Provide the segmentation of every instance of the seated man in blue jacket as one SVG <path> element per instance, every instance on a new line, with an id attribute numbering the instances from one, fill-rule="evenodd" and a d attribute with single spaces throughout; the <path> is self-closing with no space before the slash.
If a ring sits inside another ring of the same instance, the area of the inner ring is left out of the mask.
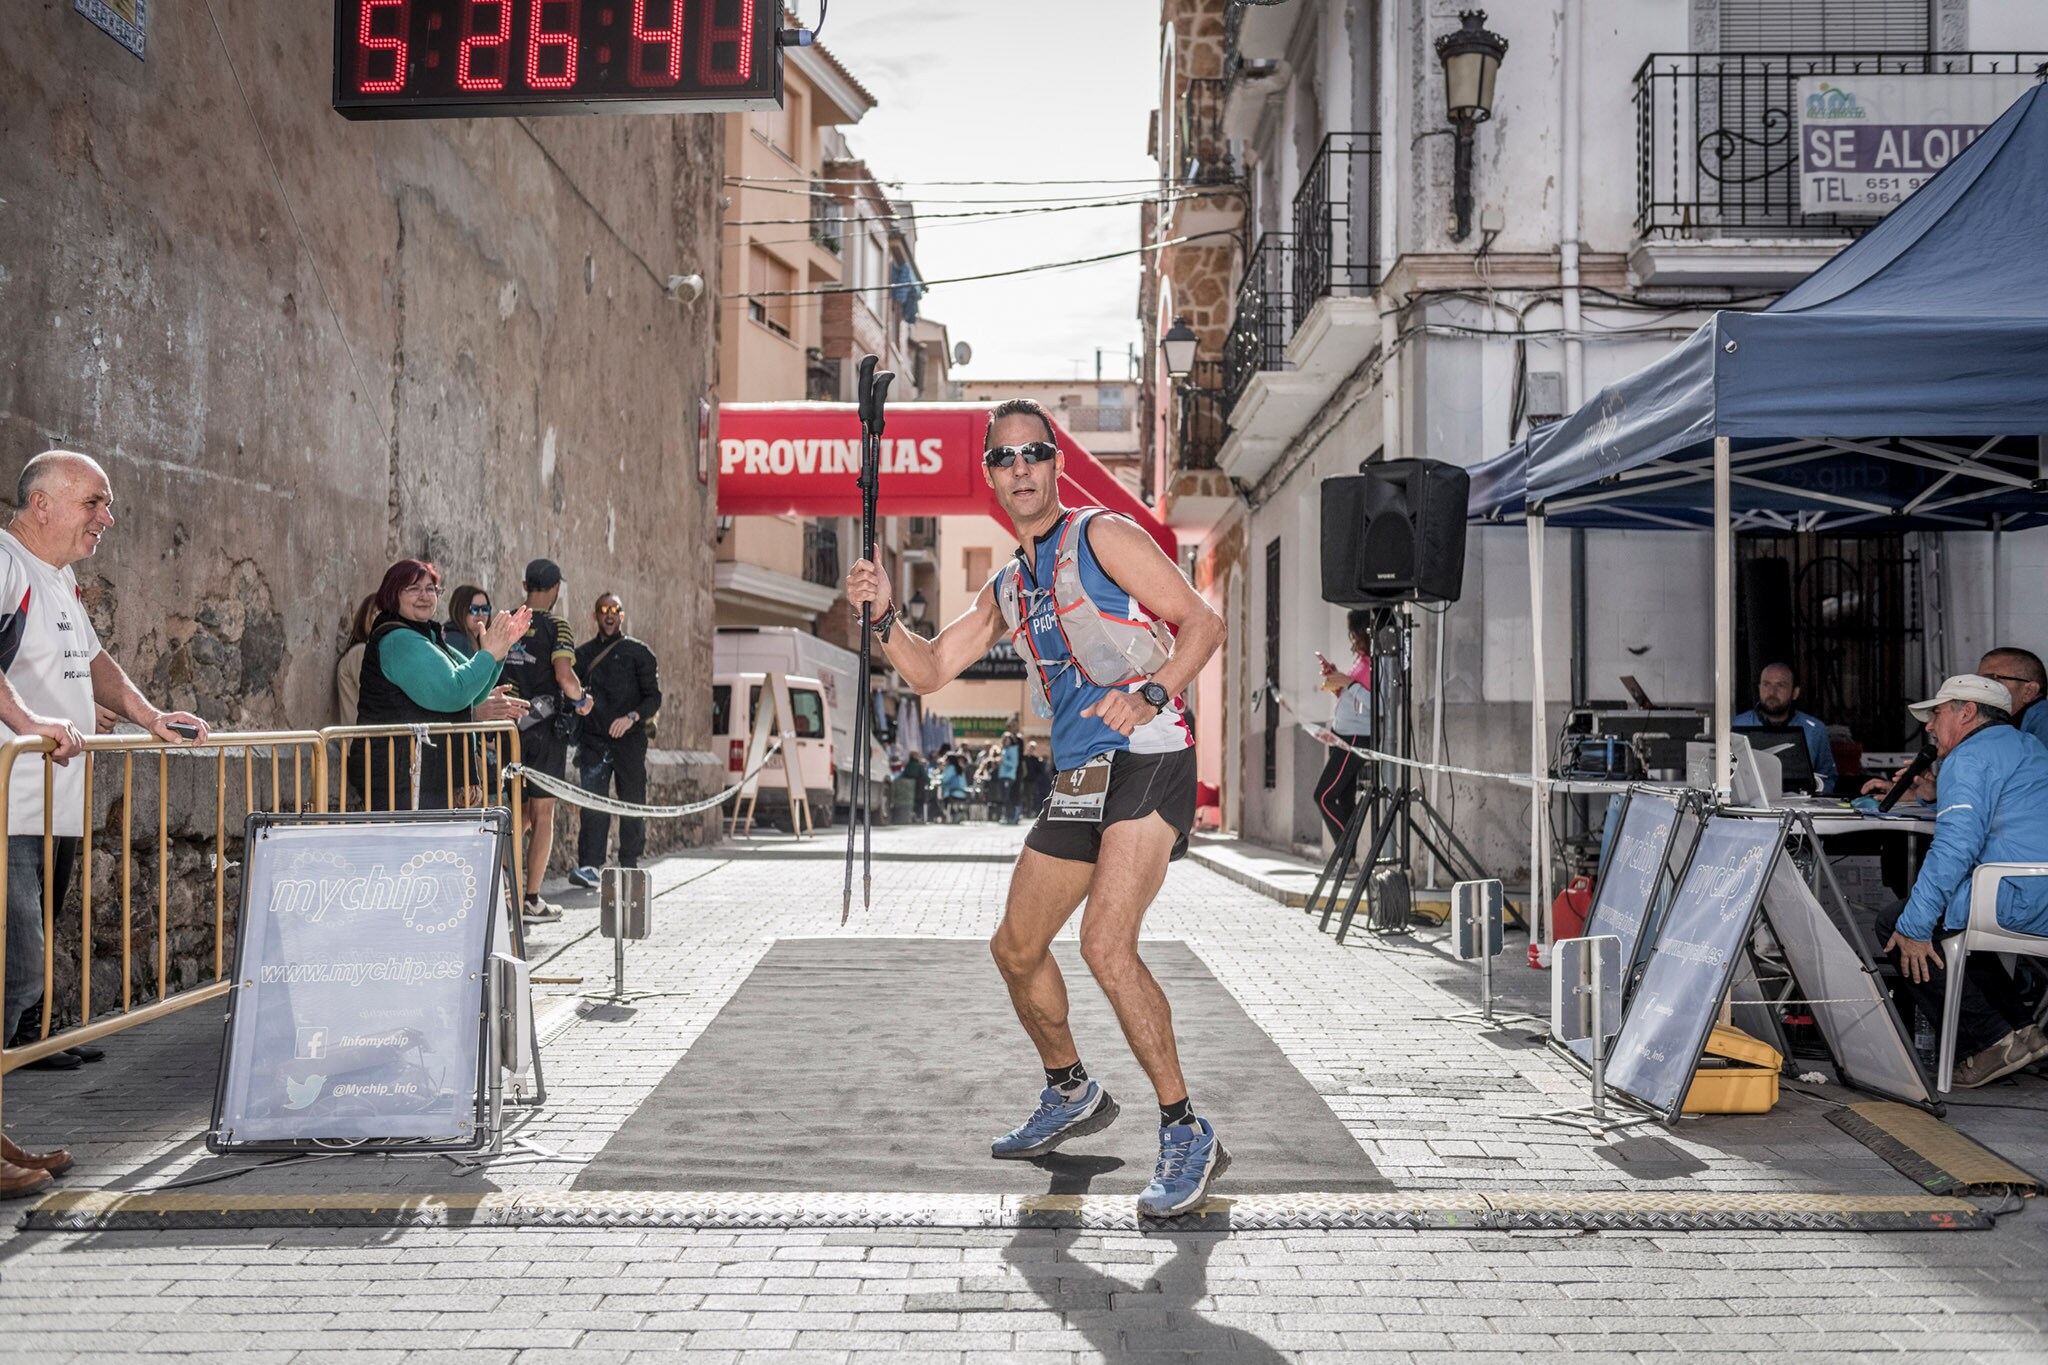
<path id="1" fill-rule="evenodd" d="M 1835 792 L 1838 774 L 1826 722 L 1795 708 L 1801 692 L 1791 666 L 1783 663 L 1771 663 L 1763 669 L 1759 678 L 1757 703 L 1754 708 L 1734 717 L 1732 723 L 1735 727 L 1760 726 L 1797 728 L 1804 732 L 1811 767 L 1816 780 L 1818 794 L 1829 795 Z"/>
<path id="2" fill-rule="evenodd" d="M 2010 692 L 2003 684 L 1971 673 L 1947 678 L 1933 699 L 1908 708 L 1925 726 L 1938 755 L 1935 832 L 1908 899 L 1895 915 L 1879 917 L 1878 930 L 1926 1019 L 1941 1021 L 1944 1003 L 1942 942 L 1962 930 L 1969 921 L 1972 873 L 1980 863 L 2048 861 L 2048 751 L 2012 724 Z M 2015 982 L 1994 953 L 1971 954 L 1957 1023 L 1955 1087 L 1974 1088 L 2048 1056 L 2048 1036 L 2036 1023 Z M 1997 923 L 2016 932 L 2048 935 L 2048 878 L 2006 881 L 1998 896 Z"/>

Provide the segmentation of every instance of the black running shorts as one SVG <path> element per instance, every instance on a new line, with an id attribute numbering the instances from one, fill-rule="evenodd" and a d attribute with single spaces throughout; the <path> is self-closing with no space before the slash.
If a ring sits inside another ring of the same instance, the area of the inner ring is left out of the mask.
<path id="1" fill-rule="evenodd" d="M 1185 856 L 1196 811 L 1196 755 L 1192 747 L 1164 754 L 1140 754 L 1119 750 L 1112 760 L 1103 818 L 1100 823 L 1048 819 L 1043 807 L 1026 838 L 1026 846 L 1054 858 L 1094 863 L 1101 847 L 1102 832 L 1109 824 L 1138 819 L 1156 811 L 1177 833 L 1169 861 Z"/>
<path id="2" fill-rule="evenodd" d="M 520 760 L 523 766 L 558 780 L 566 780 L 567 759 L 570 742 L 554 734 L 553 721 L 549 718 L 520 731 Z M 528 794 L 533 799 L 553 799 L 549 794 L 536 788 Z"/>

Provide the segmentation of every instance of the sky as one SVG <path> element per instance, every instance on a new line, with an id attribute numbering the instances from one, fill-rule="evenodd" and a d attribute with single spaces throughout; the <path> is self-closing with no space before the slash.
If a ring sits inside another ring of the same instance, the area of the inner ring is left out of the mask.
<path id="1" fill-rule="evenodd" d="M 877 178 L 905 180 L 901 193 L 926 214 L 972 212 L 972 205 L 939 200 L 1133 198 L 1156 186 L 1157 165 L 1146 153 L 1148 119 L 1157 99 L 1158 5 L 1140 0 L 834 0 L 819 39 L 875 97 L 877 106 L 843 133 Z M 930 288 L 922 313 L 946 324 L 951 339 L 970 343 L 974 357 L 955 379 L 1090 379 L 1095 373 L 1095 350 L 1102 347 L 1105 378 L 1127 377 L 1126 349 L 1140 340 L 1136 312 L 1140 256 L 1072 269 Z M 920 271 L 930 281 L 1131 249 L 1140 245 L 1138 207 L 1122 206 L 984 220 L 920 219 L 917 254 Z M 1102 177 L 1122 184 L 988 187 L 918 184 L 946 180 L 1077 180 Z M 816 25 L 819 0 L 800 0 L 801 20 Z"/>

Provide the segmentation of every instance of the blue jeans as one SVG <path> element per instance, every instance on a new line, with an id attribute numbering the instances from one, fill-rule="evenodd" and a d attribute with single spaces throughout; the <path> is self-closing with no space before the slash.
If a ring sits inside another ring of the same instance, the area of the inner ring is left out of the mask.
<path id="1" fill-rule="evenodd" d="M 6 973 L 4 992 L 4 1030 L 0 1032 L 0 1043 L 13 1038 L 19 1021 L 43 995 L 43 961 L 45 949 L 43 895 L 42 840 L 40 835 L 9 836 L 7 842 L 7 878 Z M 75 837 L 60 837 L 55 840 L 55 905 L 62 907 L 81 841 Z"/>

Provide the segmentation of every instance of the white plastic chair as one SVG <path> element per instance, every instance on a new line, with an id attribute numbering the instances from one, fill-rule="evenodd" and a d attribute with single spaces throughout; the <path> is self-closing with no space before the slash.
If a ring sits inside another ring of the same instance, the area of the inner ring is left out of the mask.
<path id="1" fill-rule="evenodd" d="M 2048 863 L 1988 863 L 1977 866 L 1972 876 L 1969 922 L 1963 931 L 1943 944 L 1946 991 L 1939 1055 L 1937 1091 L 1947 1093 L 1951 1088 L 1957 1024 L 1964 982 L 1966 957 L 1973 952 L 1995 952 L 2048 959 L 2048 936 L 2018 932 L 1997 925 L 1998 890 L 2006 880 L 2048 876 Z"/>

